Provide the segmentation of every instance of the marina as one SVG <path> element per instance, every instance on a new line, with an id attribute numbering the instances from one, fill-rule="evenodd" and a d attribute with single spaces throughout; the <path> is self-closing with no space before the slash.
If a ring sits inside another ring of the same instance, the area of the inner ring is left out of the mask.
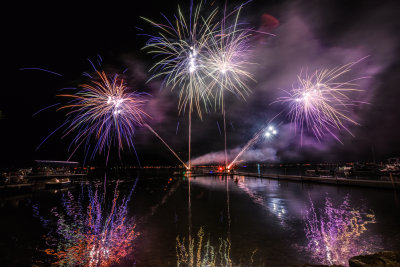
<path id="1" fill-rule="evenodd" d="M 135 262 L 140 266 L 176 266 L 180 259 L 176 255 L 177 237 L 187 239 L 189 234 L 195 241 L 201 228 L 206 233 L 205 237 L 213 247 L 219 246 L 220 239 L 230 241 L 229 258 L 234 266 L 240 263 L 249 262 L 254 252 L 253 260 L 256 266 L 286 266 L 306 263 L 330 263 L 323 257 L 341 247 L 341 242 L 350 242 L 351 246 L 346 253 L 336 255 L 332 262 L 341 262 L 345 264 L 352 254 L 374 253 L 383 250 L 393 250 L 400 249 L 400 237 L 396 229 L 400 226 L 399 201 L 395 191 L 349 186 L 336 186 L 314 183 L 252 177 L 238 174 L 231 176 L 194 176 L 190 178 L 183 176 L 172 176 L 172 171 L 164 171 L 163 175 L 156 176 L 136 173 L 122 175 L 117 189 L 122 198 L 127 195 L 136 183 L 135 192 L 127 206 L 128 218 L 135 217 L 136 231 L 141 234 L 133 241 L 134 248 L 121 263 L 121 266 L 130 266 L 129 262 Z M 2 199 L 0 207 L 2 214 L 7 214 L 13 204 L 13 217 L 5 216 L 4 226 L 7 231 L 2 233 L 5 241 L 14 237 L 18 239 L 18 245 L 2 249 L 2 257 L 10 265 L 27 264 L 32 259 L 36 262 L 49 263 L 54 260 L 54 256 L 41 252 L 49 247 L 37 236 L 47 233 L 52 227 L 42 223 L 51 218 L 50 208 L 54 206 L 62 213 L 64 199 L 69 195 L 82 198 L 94 183 L 89 183 L 58 191 L 42 191 L 18 198 Z M 344 214 L 353 210 L 361 213 L 357 223 L 363 224 L 363 220 L 372 220 L 365 214 L 374 214 L 374 218 L 361 233 L 347 233 L 345 240 L 339 241 L 340 237 L 334 240 L 325 241 L 330 250 L 322 254 L 315 254 L 315 249 L 311 246 L 318 236 L 318 231 L 308 236 L 307 229 L 308 220 L 303 217 L 313 204 L 317 215 L 328 220 L 323 212 L 327 205 L 332 205 Z M 113 174 L 108 174 L 107 187 L 111 191 L 106 194 L 112 197 L 117 181 L 112 178 Z M 28 224 L 14 224 L 14 220 L 25 220 Z M 21 238 L 22 233 L 31 232 L 30 237 Z M 99 183 L 97 188 L 101 191 L 105 184 Z M 74 223 L 72 216 L 66 223 Z M 23 257 L 14 257 L 22 253 Z M 265 232 L 260 229 L 270 229 Z"/>
<path id="2" fill-rule="evenodd" d="M 117 1 L 107 3 L 59 2 L 50 5 L 36 1 L 8 1 L 4 37 L 5 53 L 3 85 L 0 91 L 0 266 L 65 267 L 400 267 L 400 89 L 400 34 L 400 0 L 351 0 L 294 0 L 206 1 L 198 0 L 158 1 Z"/>

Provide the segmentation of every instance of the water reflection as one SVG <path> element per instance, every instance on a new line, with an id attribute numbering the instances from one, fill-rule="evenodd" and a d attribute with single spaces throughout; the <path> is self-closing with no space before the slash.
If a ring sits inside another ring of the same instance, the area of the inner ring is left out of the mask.
<path id="1" fill-rule="evenodd" d="M 176 239 L 177 262 L 177 266 L 186 266 L 190 267 L 195 266 L 232 266 L 232 261 L 230 257 L 230 253 L 231 247 L 229 239 L 225 239 L 219 238 L 219 242 L 218 246 L 212 244 L 209 237 L 204 241 L 204 235 L 205 235 L 203 227 L 201 227 L 197 234 L 197 237 L 191 237 L 187 240 L 184 238 L 180 239 L 178 235 Z"/>
<path id="2" fill-rule="evenodd" d="M 229 188 L 230 176 L 220 176 L 216 179 L 219 183 L 224 185 L 222 189 L 225 191 L 226 204 L 225 208 L 227 217 L 226 224 L 226 237 L 224 238 L 220 236 L 216 239 L 211 236 L 211 234 L 205 234 L 204 227 L 201 227 L 195 236 L 192 236 L 192 212 L 197 212 L 192 210 L 191 195 L 191 184 L 203 184 L 204 182 L 209 183 L 203 179 L 194 179 L 189 176 L 187 180 L 188 184 L 188 234 L 187 238 L 178 236 L 176 238 L 176 252 L 177 266 L 193 267 L 220 266 L 233 267 L 231 266 L 264 266 L 260 264 L 256 265 L 253 259 L 256 249 L 248 258 L 233 262 L 232 258 L 231 245 L 232 244 L 230 235 L 231 225 L 230 202 L 230 192 Z"/>
<path id="3" fill-rule="evenodd" d="M 196 237 L 192 237 L 187 240 L 178 236 L 177 235 L 176 240 L 177 266 L 191 267 L 195 266 L 200 267 L 223 266 L 227 267 L 238 266 L 264 266 L 264 265 L 254 260 L 254 256 L 257 250 L 255 250 L 245 259 L 241 259 L 237 262 L 234 262 L 231 257 L 231 241 L 229 237 L 223 238 L 219 237 L 217 243 L 210 235 L 206 235 L 203 227 L 200 227 Z"/>
<path id="4" fill-rule="evenodd" d="M 312 201 L 310 197 L 310 206 L 304 215 L 305 232 L 308 242 L 305 248 L 319 264 L 335 264 L 348 265 L 348 259 L 354 256 L 374 252 L 377 248 L 376 246 L 377 240 L 367 240 L 365 235 L 368 225 L 376 223 L 375 215 L 372 210 L 368 210 L 362 207 L 356 209 L 350 205 L 350 199 L 348 194 L 341 204 L 334 204 L 331 198 L 326 197 L 324 207 L 320 209 L 315 209 Z"/>
<path id="5" fill-rule="evenodd" d="M 278 220 L 279 220 L 281 225 L 286 226 L 285 220 L 288 219 L 286 215 L 287 213 L 286 207 L 282 199 L 269 195 L 267 195 L 268 199 L 265 199 L 266 196 L 262 194 L 265 190 L 265 185 L 259 183 L 245 182 L 245 176 L 240 176 L 236 178 L 236 180 L 239 188 L 243 190 L 249 197 L 253 202 L 261 206 L 265 210 L 275 215 Z M 271 190 L 276 190 L 272 187 L 270 187 Z M 260 191 L 260 186 L 262 188 Z"/>
<path id="6" fill-rule="evenodd" d="M 150 176 L 140 180 L 134 200 L 128 203 L 132 183 L 119 184 L 119 190 L 113 191 L 115 184 L 109 185 L 106 198 L 102 184 L 91 190 L 85 186 L 82 192 L 64 193 L 63 205 L 59 206 L 60 194 L 48 196 L 36 197 L 32 201 L 40 204 L 42 216 L 52 206 L 58 206 L 44 221 L 50 231 L 45 244 L 37 244 L 39 234 L 32 238 L 34 246 L 46 251 L 54 257 L 36 253 L 48 265 L 50 258 L 58 264 L 71 265 L 92 265 L 133 266 L 135 261 L 138 266 L 289 266 L 307 263 L 322 264 L 345 264 L 351 256 L 385 249 L 394 250 L 400 247 L 398 232 L 400 213 L 393 200 L 392 191 L 366 189 L 354 187 L 340 187 L 303 183 L 297 183 L 239 176 L 220 176 L 180 177 L 167 175 L 161 177 Z M 118 227 L 125 228 L 124 233 L 113 239 L 111 232 L 118 233 Z M 129 218 L 131 211 L 137 216 L 136 222 Z M 141 233 L 140 243 L 136 237 L 138 228 Z M 31 228 L 38 232 L 43 228 L 36 226 Z M 126 220 L 117 219 L 119 212 Z M 113 226 L 104 226 L 108 219 Z M 101 223 L 96 224 L 97 218 L 101 218 Z M 7 252 L 17 251 L 14 247 Z M 101 210 L 99 217 L 97 210 Z M 129 214 L 126 210 L 128 204 Z"/>
<path id="7" fill-rule="evenodd" d="M 139 234 L 135 230 L 136 225 L 133 219 L 128 216 L 127 207 L 136 184 L 137 180 L 127 196 L 119 198 L 118 181 L 111 196 L 106 195 L 106 191 L 102 192 L 96 187 L 93 189 L 90 185 L 86 189 L 82 187 L 81 193 L 76 197 L 70 192 L 62 197 L 62 209 L 53 208 L 51 211 L 52 218 L 48 220 L 40 217 L 43 225 L 50 230 L 46 237 L 46 244 L 48 248 L 44 250 L 47 254 L 56 257 L 54 265 L 67 266 L 109 266 L 113 264 L 118 264 L 123 258 L 132 253 L 132 249 L 133 242 Z M 34 206 L 34 212 L 38 215 L 38 206 Z M 55 225 L 51 222 L 55 220 Z"/>
<path id="8" fill-rule="evenodd" d="M 369 253 L 373 253 L 391 246 L 388 244 L 383 247 L 379 233 L 382 232 L 382 220 L 377 227 L 370 227 L 376 223 L 376 217 L 374 212 L 367 203 L 363 189 L 343 189 L 339 191 L 337 187 L 318 185 L 304 185 L 300 183 L 291 183 L 234 176 L 233 179 L 218 179 L 211 177 L 198 178 L 193 181 L 196 186 L 200 186 L 204 190 L 212 190 L 213 194 L 218 191 L 221 197 L 224 189 L 226 196 L 226 213 L 234 218 L 231 230 L 230 218 L 227 232 L 228 240 L 236 240 L 240 236 L 242 245 L 237 242 L 229 243 L 233 251 L 233 256 L 240 252 L 240 248 L 245 242 L 247 247 L 260 249 L 265 260 L 272 257 L 277 259 L 273 264 L 284 265 L 285 254 L 290 253 L 289 257 L 296 256 L 286 262 L 297 263 L 312 262 L 316 264 L 336 264 L 347 265 L 349 259 L 353 256 Z M 390 192 L 379 192 L 380 196 L 390 197 Z M 280 256 L 274 255 L 271 250 L 276 248 Z M 369 197 L 379 202 L 375 194 Z M 256 205 L 244 205 L 245 201 Z M 206 199 L 203 205 L 210 205 Z M 248 243 L 242 238 L 249 239 Z M 380 209 L 378 214 L 383 215 Z M 241 220 L 242 216 L 248 219 Z M 230 199 L 235 200 L 230 203 Z"/>

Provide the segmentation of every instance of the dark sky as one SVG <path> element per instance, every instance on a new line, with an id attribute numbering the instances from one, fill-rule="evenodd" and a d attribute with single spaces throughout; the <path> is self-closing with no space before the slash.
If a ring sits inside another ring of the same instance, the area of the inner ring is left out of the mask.
<path id="1" fill-rule="evenodd" d="M 274 123 L 279 126 L 279 136 L 271 142 L 261 140 L 244 156 L 248 160 L 294 162 L 317 161 L 328 161 L 339 162 L 361 160 L 384 160 L 389 157 L 400 156 L 400 104 L 400 74 L 399 54 L 400 4 L 396 1 L 338 1 L 334 0 L 274 1 L 255 0 L 243 9 L 240 19 L 256 29 L 261 29 L 263 15 L 268 14 L 279 20 L 279 26 L 272 30 L 275 36 L 254 38 L 253 43 L 253 59 L 258 65 L 252 70 L 258 83 L 248 83 L 253 93 L 244 101 L 235 96 L 228 96 L 227 103 L 228 144 L 231 157 L 270 119 L 283 110 L 282 114 Z M 147 71 L 153 60 L 140 49 L 146 41 L 135 27 L 152 30 L 139 16 L 162 20 L 160 12 L 171 18 L 176 11 L 178 3 L 186 9 L 190 1 L 132 1 L 114 1 L 104 4 L 56 2 L 51 5 L 34 2 L 16 2 L 7 8 L 7 21 L 3 23 L 2 43 L 7 45 L 3 50 L 3 85 L 0 90 L 0 158 L 2 167 L 28 164 L 34 159 L 66 160 L 69 156 L 68 147 L 71 138 L 61 139 L 60 133 L 49 138 L 39 150 L 34 150 L 48 134 L 62 124 L 65 114 L 53 108 L 33 116 L 36 111 L 61 101 L 56 96 L 59 88 L 75 86 L 82 80 L 82 73 L 91 69 L 87 59 L 94 59 L 101 54 L 106 69 L 121 72 L 127 68 L 128 84 L 133 87 L 152 94 L 147 110 L 153 118 L 150 123 L 183 158 L 187 159 L 187 116 L 179 116 L 177 109 L 177 95 L 168 88 L 160 88 L 160 80 L 145 84 L 149 76 Z M 371 104 L 355 107 L 353 114 L 361 126 L 348 125 L 354 137 L 345 132 L 340 133 L 341 144 L 328 136 L 319 142 L 307 135 L 301 146 L 298 133 L 292 131 L 283 106 L 278 104 L 269 105 L 287 89 L 291 87 L 301 69 L 314 69 L 324 67 L 333 67 L 355 61 L 366 56 L 370 56 L 354 67 L 353 73 L 356 77 L 371 76 L 361 82 L 364 92 L 354 97 Z M 223 147 L 223 139 L 218 130 L 217 122 L 222 126 L 222 114 L 213 112 L 205 115 L 201 122 L 196 115 L 193 124 L 193 158 L 197 158 L 198 162 L 206 162 L 211 159 L 220 160 Z M 142 165 L 177 163 L 165 147 L 145 129 L 138 129 L 135 142 Z M 112 150 L 111 164 L 121 161 L 128 164 L 136 164 L 134 152 L 124 152 L 120 161 Z M 31 67 L 43 68 L 62 74 L 62 77 L 39 71 L 19 69 Z M 93 163 L 104 166 L 104 155 L 98 155 Z M 82 162 L 84 157 L 81 150 L 71 159 Z M 235 7 L 239 1 L 230 1 L 227 8 Z M 176 135 L 176 128 L 179 121 L 179 129 Z"/>

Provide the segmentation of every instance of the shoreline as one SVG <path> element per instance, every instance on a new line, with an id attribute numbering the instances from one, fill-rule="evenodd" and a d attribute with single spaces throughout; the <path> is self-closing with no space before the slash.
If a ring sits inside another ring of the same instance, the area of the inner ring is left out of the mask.
<path id="1" fill-rule="evenodd" d="M 238 175 L 257 178 L 261 178 L 277 180 L 281 180 L 299 182 L 307 182 L 325 184 L 331 185 L 346 186 L 352 186 L 365 187 L 379 189 L 383 189 L 400 190 L 400 181 L 387 181 L 377 180 L 355 179 L 332 177 L 319 177 L 305 176 L 295 175 L 273 174 L 261 174 L 249 172 L 218 173 L 197 173 L 193 172 L 191 176 L 233 176 Z"/>
<path id="2" fill-rule="evenodd" d="M 265 174 L 250 173 L 238 172 L 233 175 L 242 175 L 250 177 L 255 177 L 271 179 L 280 180 L 284 180 L 300 182 L 308 182 L 325 184 L 351 186 L 370 187 L 368 188 L 385 189 L 400 190 L 400 182 L 396 181 L 382 181 L 376 180 L 354 179 L 343 178 L 331 177 L 315 177 L 305 176 L 287 175 Z"/>

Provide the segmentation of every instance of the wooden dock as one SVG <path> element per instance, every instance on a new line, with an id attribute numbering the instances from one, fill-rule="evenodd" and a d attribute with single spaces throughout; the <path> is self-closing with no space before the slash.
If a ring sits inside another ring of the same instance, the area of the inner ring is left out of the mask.
<path id="1" fill-rule="evenodd" d="M 327 177 L 316 177 L 306 176 L 275 174 L 264 174 L 241 172 L 235 172 L 234 175 L 241 175 L 251 177 L 265 178 L 269 179 L 282 180 L 294 181 L 299 182 L 308 182 L 328 184 L 337 185 L 354 186 L 358 186 L 374 188 L 392 189 L 399 190 L 400 188 L 400 181 L 394 181 L 393 178 L 389 181 L 377 180 L 355 179 L 351 178 Z"/>

